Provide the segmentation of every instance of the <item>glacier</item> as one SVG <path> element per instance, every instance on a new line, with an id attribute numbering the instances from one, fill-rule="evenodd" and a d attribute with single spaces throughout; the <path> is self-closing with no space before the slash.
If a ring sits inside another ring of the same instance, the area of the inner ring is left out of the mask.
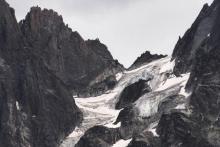
<path id="1" fill-rule="evenodd" d="M 121 93 L 125 87 L 130 85 L 136 82 L 140 79 L 150 81 L 147 83 L 151 86 L 152 91 L 141 96 L 138 100 L 134 102 L 133 107 L 138 110 L 138 115 L 143 118 L 146 117 L 150 117 L 157 114 L 160 106 L 161 102 L 165 101 L 169 96 L 180 95 L 182 99 L 177 99 L 173 105 L 172 109 L 178 109 L 187 111 L 190 108 L 187 108 L 187 99 L 191 94 L 185 91 L 185 86 L 189 78 L 190 73 L 184 74 L 179 77 L 174 76 L 173 69 L 175 65 L 175 61 L 171 61 L 171 57 L 164 57 L 166 58 L 159 59 L 135 69 L 131 70 L 127 70 L 121 73 L 118 73 L 116 76 L 118 82 L 114 89 L 108 91 L 104 94 L 100 96 L 87 98 L 81 98 L 74 96 L 76 104 L 80 109 L 83 113 L 84 119 L 81 125 L 76 128 L 63 142 L 59 147 L 74 147 L 75 145 L 88 129 L 93 127 L 99 125 L 105 126 L 109 128 L 119 128 L 121 125 L 120 121 L 118 124 L 114 124 L 121 110 L 116 110 L 115 106 L 119 99 Z M 157 120 L 149 125 L 148 130 L 154 134 L 152 135 L 158 136 L 155 130 L 158 120 Z M 120 140 L 113 145 L 113 147 L 121 146 L 127 146 L 131 140 Z"/>

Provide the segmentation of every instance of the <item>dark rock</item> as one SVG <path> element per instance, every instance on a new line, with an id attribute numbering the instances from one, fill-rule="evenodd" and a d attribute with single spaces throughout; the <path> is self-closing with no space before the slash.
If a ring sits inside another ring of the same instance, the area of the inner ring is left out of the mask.
<path id="1" fill-rule="evenodd" d="M 27 15 L 25 19 L 20 22 L 20 26 L 22 31 L 28 42 L 33 48 L 32 52 L 36 54 L 44 61 L 48 68 L 54 72 L 70 89 L 77 93 L 86 94 L 82 92 L 88 91 L 88 89 L 93 89 L 89 92 L 92 93 L 93 91 L 94 84 L 100 83 L 109 77 L 114 75 L 119 71 L 123 70 L 123 66 L 114 60 L 112 56 L 105 45 L 98 40 L 92 40 L 84 41 L 82 37 L 76 32 L 73 32 L 68 26 L 64 24 L 62 17 L 52 10 L 48 10 L 46 9 L 42 10 L 38 7 L 33 7 Z"/>
<path id="2" fill-rule="evenodd" d="M 131 106 L 127 106 L 129 107 L 125 107 L 119 114 L 119 115 L 116 120 L 115 124 L 121 122 L 121 125 L 119 129 L 120 133 L 122 139 L 126 140 L 131 138 L 139 134 L 145 130 L 145 128 L 149 125 L 149 121 L 143 118 L 139 117 L 137 109 Z"/>
<path id="3" fill-rule="evenodd" d="M 138 67 L 144 64 L 146 64 L 158 59 L 160 59 L 165 57 L 168 55 L 164 55 L 152 54 L 148 51 L 146 51 L 146 52 L 141 55 L 141 56 L 137 58 L 133 64 L 132 64 L 130 68 L 129 66 L 129 69 L 133 69 Z"/>
<path id="4" fill-rule="evenodd" d="M 111 75 L 113 76 L 110 76 L 105 79 L 104 80 L 87 87 L 81 90 L 80 91 L 78 94 L 79 97 L 87 97 L 100 95 L 107 91 L 108 90 L 110 90 L 114 88 L 114 87 L 117 83 L 117 81 L 115 75 Z"/>
<path id="5" fill-rule="evenodd" d="M 220 44 L 218 40 L 220 40 L 220 32 L 218 27 L 220 23 L 219 19 L 220 15 L 217 18 L 216 23 L 213 30 L 212 31 L 212 36 L 203 42 L 203 44 L 199 49 L 196 55 L 195 61 L 188 84 L 188 89 L 192 90 L 193 92 L 191 98 L 191 103 L 193 106 L 195 111 L 197 111 L 201 113 L 208 119 L 213 122 L 217 120 L 219 116 L 220 112 L 219 108 L 220 108 L 219 98 L 220 88 L 218 85 L 220 84 L 220 78 L 219 76 L 220 72 L 219 68 L 220 64 Z M 220 9 L 219 7 L 219 11 L 220 13 Z"/>
<path id="6" fill-rule="evenodd" d="M 85 132 L 84 136 L 82 137 L 76 145 L 76 147 L 110 147 L 120 139 L 120 137 L 119 130 L 116 128 L 107 128 L 103 126 L 96 126 L 92 128 Z"/>
<path id="7" fill-rule="evenodd" d="M 119 100 L 116 105 L 116 109 L 119 109 L 124 108 L 130 105 L 141 97 L 142 95 L 147 93 L 151 91 L 151 89 L 149 85 L 148 86 L 148 81 L 144 80 L 139 80 L 139 81 L 124 88 L 124 89 L 121 93 L 119 97 Z"/>
<path id="8" fill-rule="evenodd" d="M 14 11 L 4 0 L 0 0 L 0 78 L 0 136 L 0 147 L 25 147 L 23 146 L 31 147 L 58 147 L 61 140 L 73 130 L 82 120 L 82 114 L 76 106 L 71 93 L 63 82 L 56 76 L 52 72 L 35 52 L 32 52 L 34 49 L 26 43 L 26 40 L 22 34 L 14 16 Z"/>
<path id="9" fill-rule="evenodd" d="M 177 75 L 188 72 L 190 71 L 193 65 L 195 57 L 196 57 L 196 53 L 198 49 L 206 38 L 212 36 L 212 31 L 217 19 L 218 14 L 219 16 L 219 11 L 220 5 L 218 0 L 215 0 L 211 6 L 208 6 L 208 4 L 205 4 L 199 15 L 195 21 L 192 25 L 190 29 L 187 30 L 187 31 L 181 39 L 180 37 L 177 43 L 173 52 L 172 59 L 174 60 L 175 58 L 175 64 L 174 73 Z"/>
<path id="10" fill-rule="evenodd" d="M 134 137 L 130 143 L 129 143 L 128 147 L 161 147 L 160 140 L 158 137 L 154 137 L 152 133 L 145 130 L 146 131 L 144 131 L 138 135 Z"/>
<path id="11" fill-rule="evenodd" d="M 156 130 L 160 137 L 162 146 L 165 147 L 175 146 L 180 147 L 212 147 L 212 145 L 202 136 L 200 123 L 194 120 L 182 113 L 180 113 L 176 112 L 178 113 L 165 114 L 162 116 L 158 125 L 157 130 Z"/>
<path id="12" fill-rule="evenodd" d="M 220 59 L 219 53 L 220 47 L 220 32 L 219 28 L 220 22 L 220 1 L 215 0 L 211 6 L 205 5 L 197 19 L 192 26 L 186 33 L 183 38 L 179 40 L 173 53 L 173 57 L 176 61 L 176 63 L 174 71 L 176 75 L 187 72 L 191 72 L 190 78 L 187 84 L 187 88 L 185 88 L 193 94 L 190 97 L 190 104 L 193 112 L 189 119 L 196 119 L 196 122 L 199 126 L 195 132 L 199 132 L 201 133 L 190 137 L 190 139 L 182 142 L 186 144 L 193 141 L 190 140 L 196 140 L 194 144 L 191 142 L 191 146 L 220 146 L 220 142 L 219 138 L 220 134 L 218 122 L 220 111 L 220 107 L 219 98 L 220 90 L 218 85 L 220 84 L 220 79 L 219 77 L 220 73 L 219 69 Z M 208 144 L 203 142 L 208 142 Z"/>

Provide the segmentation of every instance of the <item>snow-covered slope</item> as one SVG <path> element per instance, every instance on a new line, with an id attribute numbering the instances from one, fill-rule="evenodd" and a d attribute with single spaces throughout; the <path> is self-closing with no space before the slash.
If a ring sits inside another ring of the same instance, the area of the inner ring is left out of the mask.
<path id="1" fill-rule="evenodd" d="M 174 61 L 170 63 L 170 58 L 166 57 L 152 62 L 148 64 L 144 65 L 139 68 L 121 73 L 117 74 L 118 83 L 113 90 L 107 92 L 107 93 L 97 97 L 85 98 L 81 98 L 75 97 L 76 104 L 80 108 L 83 113 L 84 117 L 83 123 L 72 132 L 66 139 L 62 144 L 61 147 L 74 147 L 78 140 L 82 137 L 86 130 L 94 126 L 98 125 L 102 125 L 111 128 L 120 128 L 120 123 L 113 125 L 121 110 L 115 110 L 115 105 L 119 98 L 121 93 L 125 87 L 134 83 L 141 79 L 145 80 L 149 80 L 148 84 L 151 86 L 152 91 L 143 95 L 133 104 L 134 108 L 139 109 L 139 116 L 144 117 L 149 117 L 156 114 L 162 101 L 164 101 L 167 97 L 175 95 L 180 95 L 184 97 L 184 99 L 177 99 L 173 105 L 173 109 L 186 109 L 187 98 L 190 93 L 186 93 L 184 88 L 189 77 L 189 74 L 185 74 L 180 77 L 175 77 L 172 73 L 174 65 Z M 114 144 L 113 147 L 117 146 L 119 144 L 126 144 L 125 147 L 131 140 L 120 140 Z M 155 135 L 157 135 L 154 128 L 156 123 L 154 122 L 147 128 Z"/>

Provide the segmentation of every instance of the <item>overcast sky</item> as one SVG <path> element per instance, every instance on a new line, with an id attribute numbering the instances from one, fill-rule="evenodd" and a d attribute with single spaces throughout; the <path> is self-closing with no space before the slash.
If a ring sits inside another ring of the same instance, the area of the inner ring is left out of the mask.
<path id="1" fill-rule="evenodd" d="M 24 18 L 31 6 L 35 6 L 37 5 L 43 8 L 53 9 L 63 16 L 64 20 L 74 31 L 78 31 L 84 39 L 92 39 L 99 38 L 101 42 L 107 45 L 114 57 L 127 67 L 142 53 L 147 50 L 151 51 L 152 53 L 165 54 L 171 55 L 172 51 L 179 36 L 183 35 L 187 28 L 189 28 L 200 11 L 204 3 L 210 3 L 214 0 L 7 0 L 10 5 L 15 9 L 18 21 Z"/>

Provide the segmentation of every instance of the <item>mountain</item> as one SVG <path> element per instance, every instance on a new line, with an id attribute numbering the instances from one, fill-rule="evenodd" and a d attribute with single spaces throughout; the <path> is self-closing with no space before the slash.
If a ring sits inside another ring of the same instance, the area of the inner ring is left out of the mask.
<path id="1" fill-rule="evenodd" d="M 108 87 L 100 87 L 96 88 L 95 84 L 99 83 L 107 79 L 108 77 L 113 76 L 119 71 L 123 70 L 123 67 L 118 61 L 114 60 L 111 54 L 108 50 L 107 47 L 98 40 L 90 40 L 86 41 L 80 36 L 78 32 L 73 32 L 68 26 L 64 24 L 62 17 L 52 10 L 48 10 L 46 9 L 42 10 L 38 7 L 32 7 L 26 18 L 19 23 L 21 30 L 27 41 L 29 45 L 34 49 L 31 51 L 41 57 L 47 67 L 57 75 L 75 94 L 84 95 L 91 92 L 91 95 L 97 95 L 108 89 Z"/>
<path id="2" fill-rule="evenodd" d="M 83 117 L 82 113 L 76 105 L 72 95 L 99 95 L 113 86 L 116 80 L 115 74 L 124 68 L 123 66 L 113 59 L 106 46 L 98 40 L 92 40 L 84 41 L 78 33 L 74 32 L 63 23 L 62 17 L 55 12 L 47 9 L 42 10 L 38 7 L 33 7 L 27 15 L 25 19 L 18 23 L 15 17 L 15 12 L 4 0 L 0 0 L 0 67 L 1 71 L 0 88 L 0 147 L 58 147 L 63 138 L 73 131 L 82 121 Z"/>
<path id="3" fill-rule="evenodd" d="M 133 69 L 141 66 L 144 64 L 146 64 L 158 59 L 160 59 L 166 57 L 166 55 L 151 54 L 149 51 L 147 51 L 142 54 L 141 55 L 141 56 L 137 58 L 133 64 L 131 65 L 129 69 Z"/>
<path id="4" fill-rule="evenodd" d="M 82 126 L 75 131 L 81 136 L 68 136 L 69 146 L 85 147 L 84 146 L 92 147 L 96 146 L 105 147 L 103 146 L 121 147 L 220 147 L 220 121 L 219 84 L 220 43 L 220 31 L 219 27 L 220 13 L 220 1 L 215 0 L 211 6 L 205 4 L 199 15 L 191 27 L 179 40 L 176 45 L 171 58 L 167 57 L 149 61 L 151 57 L 147 57 L 144 54 L 134 62 L 138 65 L 121 73 L 118 83 L 113 90 L 100 97 L 91 98 L 92 101 L 88 100 L 76 99 L 78 105 L 83 112 L 89 116 L 99 116 L 94 121 L 90 122 L 85 118 Z M 105 116 L 111 117 L 107 118 L 101 115 L 103 111 L 107 108 Z M 76 142 L 70 143 L 72 138 L 78 138 Z M 83 126 L 91 126 L 86 128 Z M 146 58 L 142 59 L 144 55 Z"/>
<path id="5" fill-rule="evenodd" d="M 39 146 L 43 146 L 47 147 L 52 146 L 57 146 L 64 136 L 65 136 L 79 124 L 82 120 L 82 114 L 76 105 L 69 90 L 67 89 L 66 85 L 49 70 L 41 58 L 33 52 L 32 53 L 33 48 L 27 44 L 26 40 L 22 33 L 18 24 L 15 18 L 14 10 L 3 0 L 0 0 L 0 49 L 1 67 L 0 110 L 0 147 Z M 61 121 L 63 125 L 60 125 Z"/>
<path id="6" fill-rule="evenodd" d="M 71 30 L 63 21 L 62 17 L 54 11 L 37 7 L 32 7 L 26 18 L 18 23 L 15 17 L 15 12 L 4 0 L 0 0 L 0 131 L 0 147 L 220 147 L 220 87 L 220 67 L 220 0 L 215 0 L 211 6 L 205 4 L 196 20 L 183 36 L 179 38 L 171 57 L 157 54 L 153 55 L 147 51 L 138 58 L 127 70 L 116 60 L 112 56 L 107 47 L 99 39 L 91 40 L 84 40 L 79 33 Z"/>

